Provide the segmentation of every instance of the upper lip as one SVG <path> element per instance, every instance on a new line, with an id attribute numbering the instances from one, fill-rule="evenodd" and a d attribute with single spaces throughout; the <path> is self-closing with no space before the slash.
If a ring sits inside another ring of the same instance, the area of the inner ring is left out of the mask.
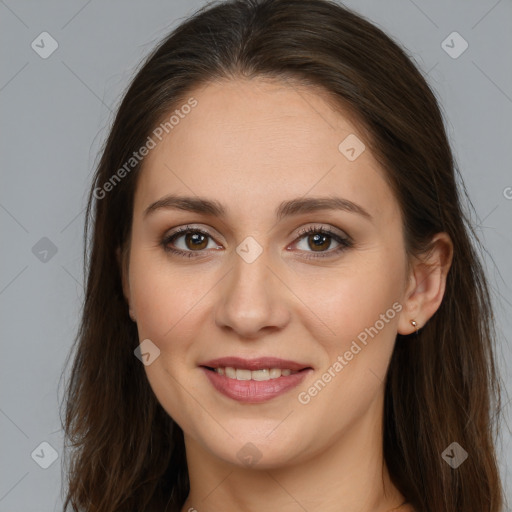
<path id="1" fill-rule="evenodd" d="M 245 369 L 253 371 L 265 369 L 279 368 L 280 369 L 289 369 L 294 371 L 298 371 L 312 367 L 310 365 L 274 357 L 263 357 L 251 359 L 246 359 L 238 357 L 223 357 L 200 363 L 200 366 L 212 368 L 227 367 L 231 367 L 239 369 Z"/>

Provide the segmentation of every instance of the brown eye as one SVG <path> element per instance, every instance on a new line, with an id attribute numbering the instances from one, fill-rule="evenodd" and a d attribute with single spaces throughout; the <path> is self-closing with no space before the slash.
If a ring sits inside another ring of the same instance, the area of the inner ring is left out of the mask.
<path id="1" fill-rule="evenodd" d="M 333 256 L 352 246 L 352 241 L 348 236 L 344 237 L 339 234 L 332 231 L 328 228 L 315 226 L 302 230 L 299 234 L 301 235 L 295 244 L 301 252 L 310 253 L 306 258 L 313 258 Z M 330 251 L 333 242 L 337 245 Z"/>
<path id="2" fill-rule="evenodd" d="M 203 252 L 208 248 L 208 243 L 211 241 L 214 246 L 209 248 L 221 249 L 221 246 L 217 245 L 209 233 L 200 229 L 186 226 L 188 227 L 179 228 L 169 235 L 165 236 L 161 243 L 164 250 L 171 253 L 177 254 L 181 256 L 192 257 L 198 255 Z"/>
<path id="3" fill-rule="evenodd" d="M 185 244 L 187 248 L 193 250 L 197 250 L 204 249 L 208 245 L 208 241 L 207 236 L 202 233 L 198 232 L 190 232 L 185 234 L 184 238 Z"/>
<path id="4" fill-rule="evenodd" d="M 308 235 L 307 239 L 309 247 L 313 249 L 314 251 L 328 249 L 331 244 L 332 238 L 328 235 L 318 233 L 313 235 Z"/>

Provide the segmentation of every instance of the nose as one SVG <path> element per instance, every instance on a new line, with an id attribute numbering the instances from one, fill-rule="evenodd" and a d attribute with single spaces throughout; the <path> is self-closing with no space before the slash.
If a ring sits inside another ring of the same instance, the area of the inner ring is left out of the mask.
<path id="1" fill-rule="evenodd" d="M 291 314 L 287 300 L 289 296 L 288 289 L 276 271 L 271 268 L 265 250 L 255 261 L 249 263 L 235 253 L 234 257 L 234 265 L 231 271 L 221 283 L 218 302 L 215 312 L 215 321 L 217 326 L 224 330 L 234 331 L 240 338 L 249 339 L 256 339 L 272 332 L 281 330 L 289 323 Z"/>

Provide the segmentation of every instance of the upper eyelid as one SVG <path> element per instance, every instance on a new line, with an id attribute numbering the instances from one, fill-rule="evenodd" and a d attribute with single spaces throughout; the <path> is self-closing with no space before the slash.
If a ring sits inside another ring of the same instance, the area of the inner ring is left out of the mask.
<path id="1" fill-rule="evenodd" d="M 331 235 L 339 236 L 340 238 L 344 238 L 349 239 L 350 237 L 345 231 L 339 228 L 330 225 L 313 224 L 299 229 L 296 236 L 302 236 L 311 230 L 316 231 L 324 231 Z"/>
<path id="2" fill-rule="evenodd" d="M 173 236 L 184 234 L 191 232 L 200 232 L 213 238 L 214 238 L 214 234 L 211 233 L 212 229 L 216 234 L 217 232 L 213 227 L 209 226 L 206 228 L 193 225 L 182 225 L 167 231 L 164 235 L 164 238 L 169 238 Z"/>
<path id="3" fill-rule="evenodd" d="M 191 231 L 196 231 L 203 232 L 211 237 L 215 233 L 219 233 L 216 229 L 209 225 L 203 225 L 207 227 L 202 227 L 202 225 L 185 224 L 166 231 L 165 236 L 172 236 L 176 234 Z M 296 235 L 300 235 L 306 231 L 313 228 L 320 230 L 330 231 L 334 234 L 341 236 L 349 237 L 345 230 L 329 224 L 315 223 L 309 223 L 309 224 L 300 228 L 295 228 L 290 234 L 297 230 Z M 210 231 L 214 232 L 213 234 Z"/>

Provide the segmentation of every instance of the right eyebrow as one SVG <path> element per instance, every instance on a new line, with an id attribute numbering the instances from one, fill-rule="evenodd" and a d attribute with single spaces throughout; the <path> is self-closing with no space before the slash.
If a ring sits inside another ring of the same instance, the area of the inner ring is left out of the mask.
<path id="1" fill-rule="evenodd" d="M 205 198 L 168 195 L 156 201 L 146 208 L 144 212 L 144 217 L 160 209 L 179 209 L 197 213 L 208 214 L 220 217 L 224 217 L 226 214 L 226 210 L 219 201 L 205 199 Z"/>

